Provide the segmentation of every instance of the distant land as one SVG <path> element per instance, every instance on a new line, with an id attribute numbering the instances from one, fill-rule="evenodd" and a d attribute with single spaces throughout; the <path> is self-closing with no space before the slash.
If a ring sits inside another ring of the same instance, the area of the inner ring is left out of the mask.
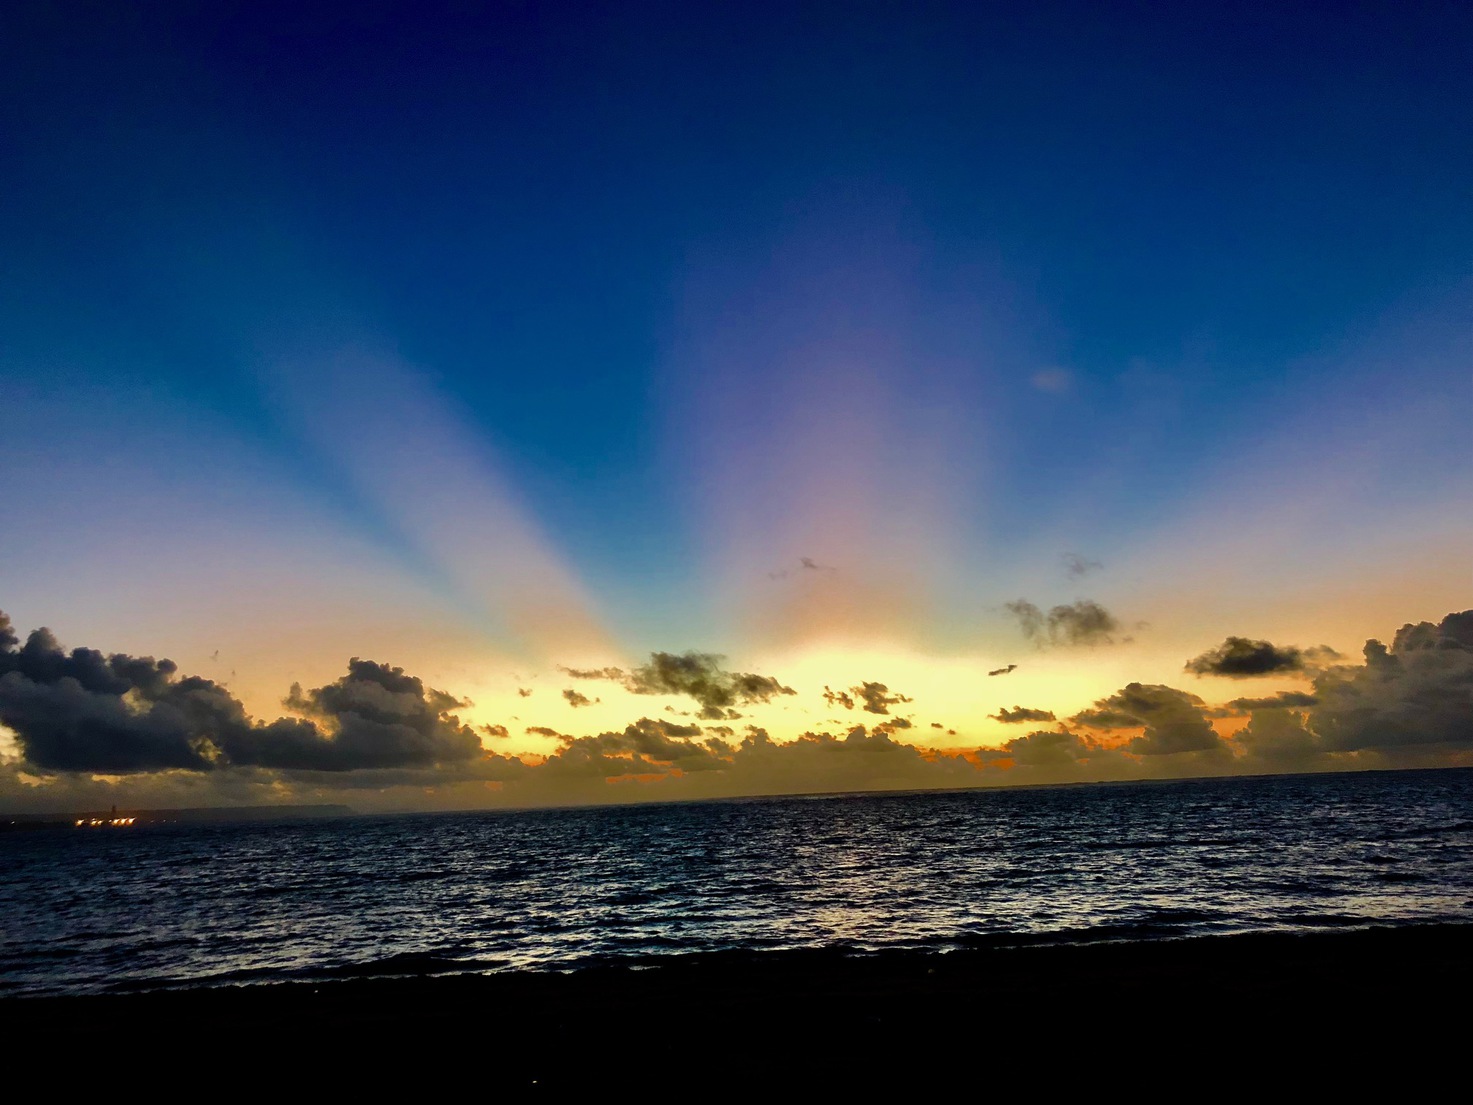
<path id="1" fill-rule="evenodd" d="M 79 811 L 72 813 L 28 814 L 0 814 L 0 832 L 33 829 L 70 827 L 121 827 L 144 824 L 252 821 L 294 818 L 327 818 L 353 815 L 356 811 L 346 805 L 334 804 L 310 805 L 261 805 L 226 807 L 202 807 L 167 809 L 112 809 L 104 811 Z"/>

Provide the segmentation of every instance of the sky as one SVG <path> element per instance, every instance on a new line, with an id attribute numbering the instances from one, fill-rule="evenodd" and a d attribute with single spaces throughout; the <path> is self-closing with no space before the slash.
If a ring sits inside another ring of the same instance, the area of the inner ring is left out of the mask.
<path id="1" fill-rule="evenodd" d="M 0 18 L 0 673 L 0 811 L 338 801 L 364 810 L 584 803 L 1473 763 L 1473 69 L 1473 13 L 1462 4 L 1271 5 L 740 4 L 11 4 Z"/>

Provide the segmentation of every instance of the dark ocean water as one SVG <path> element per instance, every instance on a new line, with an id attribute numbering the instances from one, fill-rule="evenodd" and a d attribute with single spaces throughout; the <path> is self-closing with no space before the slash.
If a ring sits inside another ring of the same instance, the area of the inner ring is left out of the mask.
<path id="1" fill-rule="evenodd" d="M 914 794 L 796 798 L 597 809 L 147 826 L 123 830 L 52 830 L 0 835 L 0 994 L 72 992 L 414 972 L 555 969 L 686 952 L 824 947 L 857 953 L 888 948 L 934 949 L 1046 941 L 1145 940 L 1204 934 L 1473 920 L 1473 769 Z"/>

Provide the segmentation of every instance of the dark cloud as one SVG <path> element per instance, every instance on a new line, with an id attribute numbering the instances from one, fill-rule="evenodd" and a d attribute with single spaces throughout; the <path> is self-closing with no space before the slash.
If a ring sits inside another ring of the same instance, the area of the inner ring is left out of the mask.
<path id="1" fill-rule="evenodd" d="M 912 702 L 913 699 L 897 692 L 892 694 L 886 684 L 875 682 L 863 682 L 858 685 L 849 688 L 849 692 L 836 692 L 825 685 L 823 697 L 829 704 L 851 710 L 859 706 L 866 712 L 883 715 L 889 715 L 889 706 Z"/>
<path id="2" fill-rule="evenodd" d="M 1014 738 L 1003 744 L 1003 750 L 1019 767 L 1049 767 L 1072 766 L 1080 760 L 1087 758 L 1093 746 L 1080 736 L 1068 731 L 1034 731 L 1023 737 Z"/>
<path id="3" fill-rule="evenodd" d="M 648 663 L 628 671 L 615 667 L 592 669 L 560 668 L 563 672 L 575 678 L 604 680 L 621 683 L 630 693 L 647 695 L 660 694 L 686 695 L 702 706 L 698 716 L 714 720 L 732 720 L 743 716 L 734 710 L 733 706 L 767 702 L 777 695 L 791 695 L 797 693 L 774 678 L 750 673 L 733 672 L 722 669 L 723 656 L 691 651 L 680 655 L 661 652 L 652 653 Z"/>
<path id="4" fill-rule="evenodd" d="M 1269 697 L 1247 698 L 1239 698 L 1231 700 L 1228 705 L 1238 711 L 1250 711 L 1283 708 L 1302 708 L 1318 704 L 1318 698 L 1313 694 L 1297 691 L 1285 691 Z"/>
<path id="5" fill-rule="evenodd" d="M 1010 664 L 1002 668 L 990 670 L 987 676 L 998 676 L 1005 675 L 1017 670 L 1018 664 Z"/>
<path id="6" fill-rule="evenodd" d="M 1011 710 L 1001 707 L 998 713 L 988 716 L 1001 722 L 1008 723 L 1048 722 L 1056 720 L 1054 712 L 1037 709 L 1016 706 Z"/>
<path id="7" fill-rule="evenodd" d="M 118 774 L 176 769 L 202 771 L 229 766 L 318 771 L 420 767 L 471 760 L 483 753 L 479 738 L 447 712 L 465 704 L 444 692 L 429 690 L 402 670 L 354 658 L 345 678 L 307 693 L 294 685 L 288 704 L 308 718 L 282 718 L 266 724 L 251 721 L 238 701 L 222 685 L 197 676 L 177 678 L 173 662 L 79 648 L 65 653 L 47 629 L 33 631 L 22 648 L 0 648 L 0 721 L 16 733 L 28 763 L 43 770 Z"/>
<path id="8" fill-rule="evenodd" d="M 824 688 L 823 697 L 831 706 L 840 706 L 851 711 L 855 706 L 855 700 L 849 693 L 842 691 L 833 691 L 827 684 Z"/>
<path id="9" fill-rule="evenodd" d="M 721 665 L 725 658 L 720 655 L 690 651 L 680 655 L 661 652 L 652 653 L 648 663 L 627 673 L 623 684 L 634 694 L 677 694 L 689 696 L 702 707 L 699 716 L 716 720 L 740 717 L 731 710 L 733 706 L 769 702 L 773 697 L 797 693 L 773 677 L 725 670 Z"/>
<path id="10" fill-rule="evenodd" d="M 990 756 L 995 761 L 1010 762 L 1018 781 L 1051 782 L 1138 778 L 1143 774 L 1142 762 L 1088 735 L 1061 728 L 1056 730 L 1037 730 L 1008 741 Z"/>
<path id="11" fill-rule="evenodd" d="M 469 704 L 445 692 L 426 688 L 419 678 L 406 674 L 403 669 L 356 657 L 349 661 L 347 674 L 332 683 L 305 692 L 296 684 L 284 704 L 306 716 L 306 720 L 287 719 L 228 736 L 223 747 L 232 763 L 289 770 L 342 771 L 436 766 L 468 761 L 481 757 L 484 749 L 474 731 L 449 711 Z"/>
<path id="12" fill-rule="evenodd" d="M 1280 708 L 1256 709 L 1248 724 L 1235 735 L 1234 742 L 1249 760 L 1277 770 L 1293 770 L 1305 768 L 1325 759 L 1325 751 L 1319 739 L 1305 727 L 1306 714 Z"/>
<path id="13" fill-rule="evenodd" d="M 1205 716 L 1205 703 L 1198 696 L 1166 686 L 1131 683 L 1115 694 L 1096 702 L 1094 708 L 1076 715 L 1071 720 L 1078 724 L 1102 728 L 1144 728 L 1144 732 L 1127 743 L 1125 749 L 1141 756 L 1165 755 L 1183 752 L 1226 754 L 1226 747 Z"/>
<path id="14" fill-rule="evenodd" d="M 1004 608 L 1017 619 L 1024 636 L 1041 646 L 1072 646 L 1112 644 L 1121 628 L 1119 621 L 1109 611 L 1093 600 L 1081 599 L 1071 604 L 1054 606 L 1046 613 L 1030 601 L 1020 599 L 1004 604 Z"/>
<path id="15" fill-rule="evenodd" d="M 719 770 L 723 765 L 712 749 L 691 740 L 702 733 L 700 728 L 658 719 L 642 718 L 621 731 L 612 731 L 586 737 L 563 737 L 564 747 L 546 761 L 542 769 L 552 776 L 582 776 L 606 779 L 646 775 L 663 775 L 673 771 L 684 773 Z"/>
<path id="16" fill-rule="evenodd" d="M 1307 663 L 1338 658 L 1339 654 L 1327 646 L 1310 649 L 1301 649 L 1293 646 L 1279 647 L 1267 641 L 1230 636 L 1219 646 L 1188 661 L 1183 669 L 1194 674 L 1241 678 L 1249 678 L 1273 674 L 1305 671 Z"/>
<path id="17" fill-rule="evenodd" d="M 508 737 L 505 725 L 466 726 L 456 715 L 469 704 L 385 663 L 354 659 L 340 679 L 307 692 L 295 686 L 286 704 L 299 715 L 254 722 L 225 687 L 205 678 L 181 675 L 170 661 L 78 649 L 65 651 L 45 629 L 21 638 L 0 614 L 0 723 L 15 732 L 23 758 L 0 764 L 0 791 L 7 803 L 74 800 L 105 807 L 108 794 L 138 804 L 138 795 L 157 795 L 157 806 L 259 801 L 263 785 L 310 802 L 330 789 L 376 796 L 371 802 L 422 806 L 431 793 L 446 805 L 523 804 L 961 786 L 990 782 L 1057 782 L 1247 771 L 1434 765 L 1473 756 L 1473 610 L 1403 627 L 1388 645 L 1368 640 L 1362 664 L 1325 665 L 1319 648 L 1299 650 L 1314 689 L 1235 699 L 1214 710 L 1198 696 L 1167 686 L 1132 683 L 1069 720 L 990 749 L 936 750 L 900 743 L 914 723 L 889 711 L 909 698 L 876 681 L 824 694 L 829 704 L 879 715 L 874 724 L 778 742 L 750 725 L 741 740 L 728 722 L 736 706 L 792 692 L 770 677 L 728 671 L 710 654 L 657 654 L 641 669 L 594 669 L 590 678 L 612 678 L 639 694 L 684 694 L 724 723 L 704 729 L 675 717 L 641 719 L 621 729 L 576 737 L 538 726 L 526 729 L 557 742 L 542 763 L 489 754 L 480 741 Z M 1209 719 L 1250 710 L 1250 719 L 1227 741 L 1216 736 Z M 991 716 L 1008 723 L 1052 720 L 1049 712 L 1014 705 Z"/>
<path id="18" fill-rule="evenodd" d="M 532 688 L 518 688 L 517 692 L 519 696 L 524 698 L 529 697 L 534 693 Z"/>
<path id="19" fill-rule="evenodd" d="M 618 667 L 607 667 L 591 669 L 577 669 L 566 667 L 560 667 L 557 669 L 575 679 L 596 680 L 621 681 L 626 678 L 626 673 Z"/>
<path id="20" fill-rule="evenodd" d="M 1078 554 L 1070 552 L 1062 554 L 1062 559 L 1067 576 L 1071 579 L 1081 579 L 1093 571 L 1100 570 L 1103 566 L 1099 561 L 1089 560 Z"/>
<path id="21" fill-rule="evenodd" d="M 562 690 L 562 696 L 572 707 L 576 708 L 590 705 L 600 700 L 592 699 L 571 688 Z"/>
<path id="22" fill-rule="evenodd" d="M 1389 648 L 1374 638 L 1365 644 L 1365 666 L 1328 668 L 1314 679 L 1314 691 L 1319 701 L 1310 711 L 1310 727 L 1328 750 L 1394 749 L 1435 744 L 1465 747 L 1473 744 L 1473 610 L 1450 614 L 1439 623 L 1423 622 L 1402 626 Z"/>
<path id="23" fill-rule="evenodd" d="M 202 771 L 212 768 L 215 751 L 208 738 L 219 729 L 246 724 L 240 705 L 216 684 L 202 678 L 173 682 L 177 667 L 170 661 L 116 654 L 109 656 L 84 647 L 64 652 L 48 629 L 35 629 L 17 651 L 18 639 L 6 617 L 0 624 L 0 721 L 15 732 L 28 764 L 49 771 L 81 771 L 116 774 L 174 769 Z"/>

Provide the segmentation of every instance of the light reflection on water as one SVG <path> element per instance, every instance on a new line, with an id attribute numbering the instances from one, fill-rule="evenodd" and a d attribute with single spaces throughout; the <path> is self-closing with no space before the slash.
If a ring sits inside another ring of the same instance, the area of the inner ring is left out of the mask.
<path id="1" fill-rule="evenodd" d="M 0 992 L 60 992 L 218 980 L 314 977 L 347 972 L 568 967 L 604 959 L 726 949 L 944 947 L 1025 939 L 1144 939 L 1218 932 L 1465 920 L 1473 914 L 1473 771 L 1459 770 L 839 798 L 268 823 L 140 826 L 123 833 L 37 832 L 0 836 Z"/>

